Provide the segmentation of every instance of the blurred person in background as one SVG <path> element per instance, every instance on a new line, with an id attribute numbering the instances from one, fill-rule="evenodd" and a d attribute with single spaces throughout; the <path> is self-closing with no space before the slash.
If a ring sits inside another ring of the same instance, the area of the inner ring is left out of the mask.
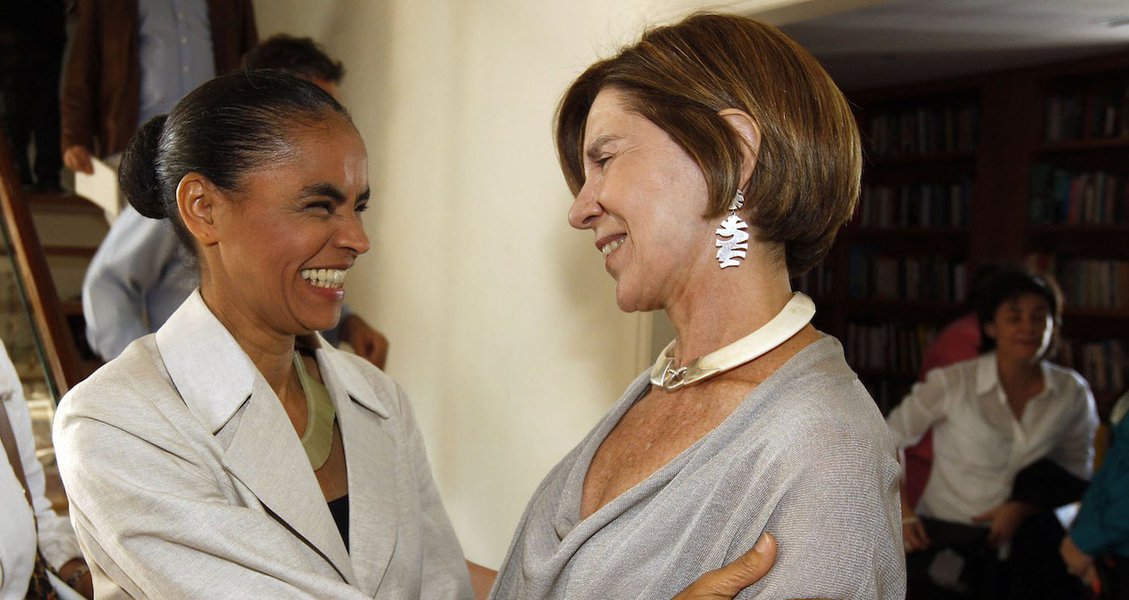
<path id="1" fill-rule="evenodd" d="M 67 518 L 57 515 L 45 495 L 46 482 L 43 468 L 37 457 L 30 416 L 21 381 L 4 345 L 0 343 L 0 437 L 6 457 L 0 467 L 0 542 L 0 600 L 41 599 L 51 598 L 53 592 L 64 600 L 77 597 L 76 592 L 87 598 L 93 598 L 91 575 L 82 556 L 73 530 Z"/>
<path id="2" fill-rule="evenodd" d="M 926 599 L 954 592 L 977 598 L 1077 597 L 1082 590 L 1071 580 L 1055 550 L 1062 534 L 1052 509 L 1078 499 L 1091 473 L 1097 412 L 1088 384 L 1078 373 L 1045 360 L 1061 320 L 1061 296 L 1050 280 L 1023 269 L 999 269 L 977 292 L 977 312 L 982 341 L 980 357 L 931 371 L 886 418 L 899 449 L 915 444 L 932 428 L 934 457 L 930 476 L 916 510 L 903 501 L 903 534 L 912 594 Z"/>
<path id="3" fill-rule="evenodd" d="M 1129 600 L 1129 417 L 1129 391 L 1125 391 L 1111 410 L 1112 437 L 1101 467 L 1094 476 L 1082 499 L 1082 506 L 1060 548 L 1060 552 L 1071 573 L 1077 575 L 1091 585 L 1099 581 L 1103 600 Z"/>
<path id="4" fill-rule="evenodd" d="M 0 125 L 9 141 L 20 179 L 24 187 L 42 193 L 56 194 L 62 192 L 60 177 L 61 168 L 59 84 L 66 38 L 65 27 L 65 10 L 63 0 L 0 0 Z"/>

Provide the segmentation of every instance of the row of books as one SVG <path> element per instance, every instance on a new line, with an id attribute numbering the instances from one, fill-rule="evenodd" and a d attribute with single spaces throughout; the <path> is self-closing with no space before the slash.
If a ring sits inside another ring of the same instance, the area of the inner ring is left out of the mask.
<path id="1" fill-rule="evenodd" d="M 1061 340 L 1055 362 L 1075 369 L 1087 380 L 1095 393 L 1101 395 L 1113 395 L 1123 393 L 1127 388 L 1127 373 L 1129 373 L 1129 359 L 1124 342 L 1110 339 L 1096 342 L 1084 343 L 1068 340 Z"/>
<path id="2" fill-rule="evenodd" d="M 976 148 L 979 108 L 973 101 L 957 104 L 938 106 L 920 106 L 891 110 L 877 114 L 870 119 L 867 140 L 867 150 L 873 157 L 892 157 L 957 152 L 973 152 Z"/>
<path id="3" fill-rule="evenodd" d="M 1067 307 L 1095 309 L 1110 309 L 1129 310 L 1129 261 L 1117 260 L 1082 259 L 1058 256 L 1053 254 L 1033 254 L 1028 256 L 1027 263 L 1032 267 L 1040 271 L 1052 274 L 1057 280 L 1062 289 Z"/>
<path id="4" fill-rule="evenodd" d="M 849 261 L 849 273 L 848 290 L 850 297 L 856 299 L 868 298 L 910 301 L 963 302 L 968 292 L 969 275 L 966 263 L 963 259 L 936 255 L 919 257 L 894 256 L 882 254 L 869 247 L 856 247 L 851 250 Z"/>
<path id="5" fill-rule="evenodd" d="M 1125 137 L 1129 137 L 1129 83 L 1054 95 L 1047 99 L 1046 127 L 1046 140 L 1050 142 Z"/>
<path id="6" fill-rule="evenodd" d="M 800 291 L 814 298 L 823 298 L 830 297 L 834 291 L 832 266 L 824 262 L 822 262 L 804 274 L 794 278 L 792 282 L 793 289 Z"/>
<path id="7" fill-rule="evenodd" d="M 1075 171 L 1039 164 L 1032 167 L 1029 215 L 1032 224 L 1076 224 L 1104 225 L 1129 223 L 1129 176 L 1102 171 Z"/>
<path id="8" fill-rule="evenodd" d="M 858 223 L 863 226 L 881 228 L 906 227 L 963 227 L 968 225 L 968 217 L 972 187 L 972 180 L 967 179 L 960 181 L 945 183 L 936 182 L 907 184 L 898 186 L 880 185 L 868 185 L 863 187 L 858 215 Z"/>
<path id="9" fill-rule="evenodd" d="M 847 326 L 844 344 L 844 350 L 848 363 L 859 372 L 877 371 L 892 374 L 905 375 L 913 379 L 920 370 L 924 351 L 935 334 L 935 329 L 920 325 L 884 324 L 872 324 L 849 322 Z"/>

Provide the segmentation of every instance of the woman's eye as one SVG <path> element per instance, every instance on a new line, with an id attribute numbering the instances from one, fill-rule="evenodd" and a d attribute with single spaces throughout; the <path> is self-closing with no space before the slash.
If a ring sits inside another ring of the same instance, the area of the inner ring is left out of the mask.
<path id="1" fill-rule="evenodd" d="M 368 210 L 368 202 L 363 202 L 357 204 L 353 210 L 357 213 L 362 213 Z"/>

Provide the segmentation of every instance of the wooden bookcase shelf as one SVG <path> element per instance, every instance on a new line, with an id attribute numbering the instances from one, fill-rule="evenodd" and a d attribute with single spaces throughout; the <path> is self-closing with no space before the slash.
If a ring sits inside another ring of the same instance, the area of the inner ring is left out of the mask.
<path id="1" fill-rule="evenodd" d="M 1049 272 L 1063 285 L 1066 298 L 1062 346 L 1055 360 L 1079 370 L 1091 383 L 1104 416 L 1114 396 L 1129 386 L 1129 51 L 1106 56 L 903 87 L 867 90 L 849 94 L 864 138 L 863 195 L 855 221 L 843 230 L 824 264 L 796 284 L 818 299 L 817 327 L 842 339 L 849 360 L 884 411 L 897 404 L 918 375 L 921 356 L 932 333 L 969 310 L 964 302 L 979 266 L 1022 262 Z"/>

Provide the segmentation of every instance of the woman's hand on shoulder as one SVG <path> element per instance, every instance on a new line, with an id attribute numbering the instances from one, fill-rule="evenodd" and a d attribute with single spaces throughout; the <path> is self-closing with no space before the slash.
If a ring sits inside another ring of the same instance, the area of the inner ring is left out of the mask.
<path id="1" fill-rule="evenodd" d="M 386 337 L 354 313 L 345 317 L 341 326 L 341 338 L 351 346 L 356 354 L 364 358 L 382 370 L 384 370 L 389 349 L 389 343 Z"/>
<path id="2" fill-rule="evenodd" d="M 762 535 L 753 548 L 728 565 L 706 573 L 676 596 L 672 600 L 728 600 L 734 598 L 745 588 L 761 580 L 774 564 L 777 550 L 776 540 L 767 532 Z"/>

